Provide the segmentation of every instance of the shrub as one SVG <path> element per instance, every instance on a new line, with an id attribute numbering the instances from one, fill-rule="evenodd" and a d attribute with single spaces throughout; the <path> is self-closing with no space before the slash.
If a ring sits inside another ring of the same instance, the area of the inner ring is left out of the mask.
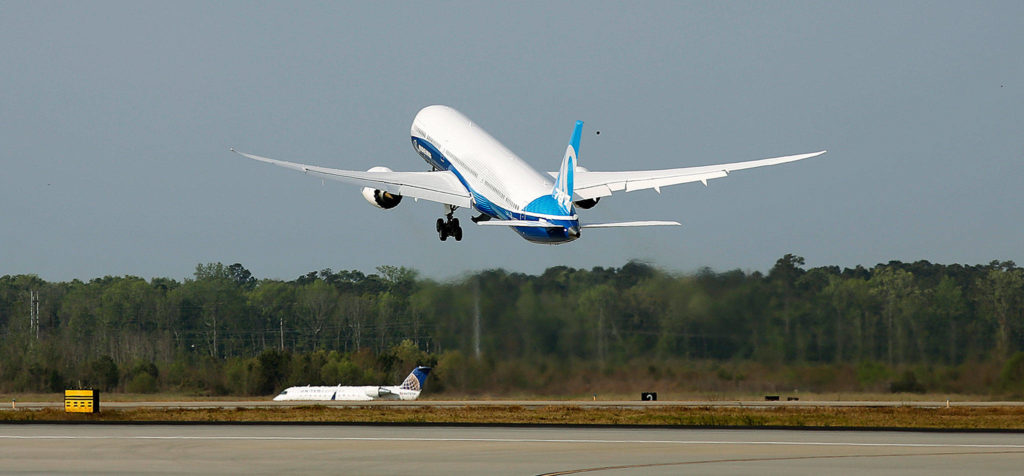
<path id="1" fill-rule="evenodd" d="M 924 393 L 926 388 L 918 381 L 915 373 L 910 370 L 905 370 L 899 379 L 891 383 L 890 387 L 891 393 Z"/>
<path id="2" fill-rule="evenodd" d="M 103 391 L 111 391 L 118 385 L 119 379 L 119 372 L 116 364 L 110 356 L 104 355 L 90 363 L 86 382 L 88 386 L 95 387 Z"/>
<path id="3" fill-rule="evenodd" d="M 890 371 L 888 367 L 881 363 L 870 361 L 866 361 L 859 363 L 856 370 L 857 382 L 861 385 L 862 389 L 866 389 L 886 380 L 890 377 Z"/>
<path id="4" fill-rule="evenodd" d="M 999 387 L 1003 390 L 1019 396 L 1024 390 L 1024 352 L 1018 352 L 1011 356 L 1004 365 L 1000 374 L 999 381 Z"/>
<path id="5" fill-rule="evenodd" d="M 135 375 L 126 385 L 126 391 L 130 393 L 155 393 L 157 390 L 157 382 L 154 376 L 146 372 L 142 372 Z"/>
<path id="6" fill-rule="evenodd" d="M 337 384 L 346 385 L 359 385 L 363 383 L 364 378 L 362 370 L 350 361 L 346 359 L 339 361 L 332 361 L 324 364 L 320 371 L 320 376 L 323 382 L 327 385 L 333 385 Z"/>

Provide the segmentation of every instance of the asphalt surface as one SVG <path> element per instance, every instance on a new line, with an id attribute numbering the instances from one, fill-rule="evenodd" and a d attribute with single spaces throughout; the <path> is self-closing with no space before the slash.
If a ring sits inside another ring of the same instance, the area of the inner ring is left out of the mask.
<path id="1" fill-rule="evenodd" d="M 108 474 L 389 474 L 679 474 L 685 472 L 704 474 L 891 474 L 1019 474 L 1024 465 L 1024 434 L 827 431 L 570 428 L 416 427 L 272 425 L 59 425 L 0 424 L 0 472 L 7 474 L 41 473 Z"/>
<path id="2" fill-rule="evenodd" d="M 730 407 L 734 408 L 815 407 L 915 407 L 919 408 L 958 407 L 1024 407 L 1024 402 L 957 402 L 935 401 L 723 401 L 593 401 L 589 400 L 569 401 L 513 400 L 461 401 L 418 400 L 414 401 L 386 401 L 382 400 L 361 402 L 329 401 L 301 401 L 279 402 L 267 400 L 221 401 L 167 401 L 107 402 L 101 394 L 101 408 L 114 409 L 156 408 L 163 409 L 240 408 L 265 408 L 319 405 L 334 407 L 362 407 L 371 406 L 416 408 L 427 407 L 506 406 L 536 407 L 559 406 L 572 406 L 590 408 L 646 408 L 669 407 Z M 16 402 L 16 407 L 20 409 L 63 408 L 63 400 L 43 402 Z M 11 410 L 12 404 L 8 402 L 0 405 L 0 409 Z"/>

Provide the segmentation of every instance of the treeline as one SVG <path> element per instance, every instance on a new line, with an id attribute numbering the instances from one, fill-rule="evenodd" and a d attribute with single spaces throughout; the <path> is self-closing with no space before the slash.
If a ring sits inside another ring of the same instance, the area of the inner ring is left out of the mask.
<path id="1" fill-rule="evenodd" d="M 713 390 L 787 385 L 827 391 L 936 390 L 975 393 L 1020 392 L 1017 352 L 1024 350 L 1024 271 L 1011 261 L 972 266 L 892 262 L 869 268 L 805 267 L 803 258 L 786 254 L 768 273 L 704 270 L 692 275 L 676 275 L 636 261 L 617 268 L 577 269 L 553 266 L 538 276 L 489 269 L 450 283 L 424 279 L 408 268 L 380 266 L 374 274 L 326 269 L 285 281 L 256 278 L 240 264 L 200 264 L 191 279 L 112 277 L 51 283 L 32 275 L 0 276 L 0 391 L 43 392 L 81 385 L 133 392 L 167 391 L 267 395 L 291 384 L 396 384 L 416 363 L 438 366 L 431 382 L 433 391 L 469 392 L 588 391 L 643 376 L 647 382 L 672 381 L 678 389 Z"/>

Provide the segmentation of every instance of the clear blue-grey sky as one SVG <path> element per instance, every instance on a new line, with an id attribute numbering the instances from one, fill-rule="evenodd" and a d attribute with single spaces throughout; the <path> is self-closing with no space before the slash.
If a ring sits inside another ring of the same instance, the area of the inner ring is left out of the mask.
<path id="1" fill-rule="evenodd" d="M 325 267 L 371 271 L 380 264 L 402 265 L 441 280 L 492 267 L 535 274 L 550 266 L 618 266 L 639 258 L 669 270 L 768 270 L 785 252 L 805 256 L 808 265 L 868 266 L 891 260 L 978 264 L 995 259 L 1024 262 L 1021 183 L 1024 176 L 1024 6 L 1022 2 L 542 2 L 533 3 L 227 2 L 132 2 L 0 2 L 0 275 L 32 273 L 49 280 L 89 279 L 106 275 L 189 277 L 198 262 L 242 263 L 258 277 L 288 279 Z M 592 221 L 660 219 L 681 221 L 682 228 L 590 230 L 577 242 L 558 246 L 532 245 L 506 229 L 467 227 L 464 242 L 439 242 L 433 227 L 441 206 L 410 201 L 389 212 L 371 208 L 354 186 L 320 181 L 230 154 L 229 147 L 275 158 L 352 169 L 425 170 L 408 141 L 410 121 L 421 107 L 438 103 L 458 108 L 539 170 L 556 170 L 575 119 L 586 121 L 579 162 L 592 170 L 663 168 L 739 161 L 829 149 L 827 156 L 794 164 L 744 171 L 710 182 L 612 196 L 583 216 Z"/>

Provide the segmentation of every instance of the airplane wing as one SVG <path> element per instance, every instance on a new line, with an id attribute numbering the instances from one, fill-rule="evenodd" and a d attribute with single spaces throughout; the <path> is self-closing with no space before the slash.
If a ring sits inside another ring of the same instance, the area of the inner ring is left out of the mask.
<path id="1" fill-rule="evenodd" d="M 707 180 L 726 177 L 731 171 L 774 165 L 806 159 L 824 154 L 824 150 L 818 152 L 742 162 L 704 166 L 657 170 L 610 172 L 595 172 L 578 169 L 575 173 L 575 199 L 582 200 L 598 198 L 611 195 L 613 192 L 624 191 L 628 192 L 653 188 L 660 192 L 661 187 L 691 182 L 701 182 L 707 185 Z M 549 172 L 553 177 L 557 177 L 557 172 Z"/>
<path id="2" fill-rule="evenodd" d="M 374 188 L 393 194 L 432 201 L 462 207 L 469 207 L 471 203 L 471 195 L 453 173 L 449 171 L 417 172 L 367 172 L 336 169 L 272 159 L 241 152 L 232 148 L 230 150 L 244 157 L 298 171 L 317 177 Z"/>

